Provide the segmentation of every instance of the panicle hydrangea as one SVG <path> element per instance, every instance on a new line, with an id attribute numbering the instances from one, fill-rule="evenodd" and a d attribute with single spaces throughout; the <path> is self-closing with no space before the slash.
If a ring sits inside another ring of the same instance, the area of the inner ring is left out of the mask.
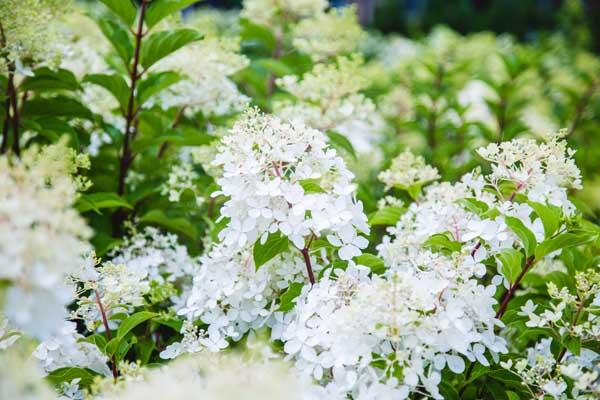
<path id="1" fill-rule="evenodd" d="M 179 165 L 173 165 L 168 175 L 167 181 L 163 185 L 161 189 L 161 195 L 168 195 L 168 200 L 171 202 L 179 202 L 184 191 L 188 190 L 194 193 L 197 205 L 201 205 L 205 200 L 203 196 L 197 194 L 198 190 L 194 181 L 200 177 L 192 168 L 191 164 L 183 164 Z"/>
<path id="2" fill-rule="evenodd" d="M 244 0 L 241 16 L 255 23 L 268 26 L 281 25 L 285 22 L 293 22 L 304 18 L 308 18 L 323 13 L 328 6 L 328 0 Z"/>
<path id="3" fill-rule="evenodd" d="M 292 30 L 293 42 L 294 47 L 309 55 L 316 61 L 323 61 L 336 56 L 351 53 L 356 50 L 358 43 L 361 41 L 365 34 L 358 21 L 356 6 L 349 6 L 342 8 L 331 8 L 326 12 L 317 14 L 313 17 L 301 20 Z"/>
<path id="4" fill-rule="evenodd" d="M 229 218 L 228 225 L 219 234 L 219 238 L 227 245 L 243 246 L 260 239 L 263 244 L 269 235 L 278 232 L 288 237 L 299 250 L 305 247 L 305 239 L 326 236 L 334 246 L 340 246 L 339 254 L 342 259 L 349 259 L 359 254 L 368 243 L 359 233 L 370 231 L 360 202 L 355 199 L 353 193 L 356 187 L 352 182 L 353 176 L 335 150 L 328 147 L 323 133 L 308 127 L 298 120 L 284 122 L 275 117 L 261 114 L 256 110 L 249 110 L 235 125 L 228 135 L 224 137 L 214 164 L 223 167 L 223 176 L 216 181 L 222 189 L 214 194 L 228 197 L 221 210 L 221 218 Z"/>
<path id="5" fill-rule="evenodd" d="M 285 76 L 275 81 L 281 88 L 295 96 L 295 101 L 286 100 L 278 101 L 274 104 L 275 113 L 282 118 L 288 120 L 300 117 L 308 126 L 324 131 L 333 130 L 345 135 L 359 153 L 366 153 L 372 150 L 380 137 L 383 126 L 383 121 L 372 101 L 359 92 L 367 86 L 368 81 L 362 70 L 363 62 L 362 58 L 358 56 L 351 57 L 338 57 L 335 63 L 327 64 L 316 64 L 311 72 L 305 73 L 301 79 L 293 75 Z"/>
<path id="6" fill-rule="evenodd" d="M 425 159 L 421 156 L 415 156 L 410 150 L 406 150 L 393 159 L 389 169 L 381 172 L 377 178 L 384 183 L 388 191 L 391 187 L 409 188 L 415 185 L 420 186 L 440 178 L 438 171 L 435 167 L 430 166 L 426 164 Z"/>
<path id="7" fill-rule="evenodd" d="M 532 139 L 516 139 L 498 144 L 493 143 L 478 150 L 479 155 L 492 163 L 492 172 L 488 178 L 491 184 L 496 187 L 501 181 L 511 181 L 517 185 L 517 190 L 524 194 L 531 200 L 543 203 L 548 203 L 562 208 L 566 214 L 572 214 L 575 208 L 567 198 L 567 188 L 581 188 L 581 174 L 573 158 L 575 151 L 567 147 L 567 142 L 561 139 L 567 132 L 563 130 L 556 134 L 549 137 L 545 143 L 538 143 Z"/>
<path id="8" fill-rule="evenodd" d="M 33 354 L 47 374 L 57 369 L 65 367 L 74 367 L 87 368 L 106 376 L 110 376 L 111 372 L 107 365 L 108 360 L 107 356 L 102 353 L 96 345 L 83 340 L 86 338 L 77 332 L 75 323 L 71 322 L 65 321 L 60 332 L 50 338 L 39 344 Z"/>
<path id="9" fill-rule="evenodd" d="M 229 77 L 249 64 L 249 60 L 243 55 L 239 54 L 240 46 L 239 38 L 219 37 L 208 37 L 198 43 L 188 45 L 158 62 L 153 68 L 154 71 L 174 71 L 182 74 L 184 78 L 180 81 L 170 86 L 149 100 L 147 106 L 159 105 L 163 109 L 174 107 L 181 109 L 185 108 L 184 112 L 188 115 L 194 114 L 200 111 L 206 115 L 227 115 L 241 111 L 249 104 L 249 99 L 238 90 L 235 84 Z"/>
<path id="10" fill-rule="evenodd" d="M 72 318 L 82 319 L 89 331 L 94 332 L 102 325 L 102 318 L 101 305 L 107 317 L 119 312 L 129 312 L 131 308 L 143 305 L 144 301 L 143 296 L 149 291 L 150 287 L 147 277 L 149 271 L 145 269 L 134 269 L 122 264 L 116 264 L 110 261 L 102 263 L 92 255 L 71 277 L 74 283 L 79 285 L 79 295 L 77 299 L 77 308 L 72 314 Z M 115 326 L 113 321 L 109 319 L 108 324 L 111 329 Z"/>
<path id="11" fill-rule="evenodd" d="M 170 346 L 160 355 L 165 358 L 173 358 L 184 352 L 195 352 L 207 348 L 213 352 L 228 346 L 227 339 L 239 340 L 250 330 L 269 325 L 271 316 L 276 306 L 274 300 L 294 282 L 305 282 L 305 263 L 300 255 L 283 254 L 256 269 L 251 248 L 247 246 L 237 251 L 222 244 L 217 244 L 209 253 L 201 257 L 200 271 L 194 277 L 194 284 L 190 291 L 185 304 L 178 313 L 185 316 L 190 321 L 201 321 L 209 327 L 203 332 L 190 330 L 191 326 L 184 326 L 184 341 Z M 315 265 L 317 272 L 319 267 Z"/>
<path id="12" fill-rule="evenodd" d="M 21 159 L 5 156 L 0 157 L 0 279 L 8 282 L 4 302 L 5 316 L 14 327 L 41 340 L 57 332 L 67 314 L 65 305 L 72 300 L 73 292 L 66 282 L 67 276 L 78 268 L 82 255 L 90 250 L 87 240 L 91 235 L 91 230 L 73 207 L 78 195 L 78 189 L 86 187 L 86 182 L 73 176 L 78 168 L 90 166 L 87 157 L 77 155 L 74 150 L 67 148 L 64 139 L 56 144 L 40 148 L 33 146 L 24 151 Z"/>
<path id="13" fill-rule="evenodd" d="M 57 28 L 53 23 L 58 17 L 62 16 L 69 7 L 71 1 L 53 0 L 3 0 L 0 4 L 0 56 L 0 73 L 7 73 L 10 64 L 14 64 L 17 73 L 27 75 L 33 73 L 25 66 L 35 63 L 44 62 L 51 66 L 57 64 L 60 58 L 60 49 L 54 45 L 59 37 Z"/>

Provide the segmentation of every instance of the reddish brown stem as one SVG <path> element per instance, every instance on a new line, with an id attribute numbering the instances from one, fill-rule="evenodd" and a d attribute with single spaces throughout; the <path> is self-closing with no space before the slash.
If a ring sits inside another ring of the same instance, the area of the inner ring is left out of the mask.
<path id="1" fill-rule="evenodd" d="M 314 275 L 308 247 L 306 247 L 301 250 L 302 254 L 305 262 L 308 276 L 311 285 L 314 285 L 316 281 Z"/>
<path id="2" fill-rule="evenodd" d="M 530 257 L 527 261 L 524 267 L 514 283 L 510 285 L 508 290 L 503 297 L 501 304 L 496 314 L 496 318 L 500 319 L 505 313 L 509 303 L 520 284 L 526 274 L 536 262 L 535 257 Z"/>
<path id="3" fill-rule="evenodd" d="M 101 301 L 100 296 L 97 290 L 93 290 L 96 298 L 96 301 L 100 311 L 104 328 L 105 328 L 105 334 L 108 341 L 112 340 L 111 339 L 111 335 L 106 314 L 105 310 Z M 114 381 L 116 382 L 118 377 L 118 373 L 116 360 L 116 356 L 114 354 L 111 361 L 112 367 L 112 372 Z"/>

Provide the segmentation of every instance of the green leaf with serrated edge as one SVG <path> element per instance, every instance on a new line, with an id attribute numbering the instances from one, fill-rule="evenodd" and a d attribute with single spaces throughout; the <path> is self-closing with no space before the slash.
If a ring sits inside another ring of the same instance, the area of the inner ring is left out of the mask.
<path id="1" fill-rule="evenodd" d="M 144 20 L 147 26 L 151 28 L 163 19 L 174 13 L 179 11 L 193 4 L 202 1 L 200 0 L 153 0 L 147 9 Z"/>
<path id="2" fill-rule="evenodd" d="M 560 225 L 561 215 L 561 211 L 558 207 L 551 205 L 546 205 L 538 202 L 528 201 L 528 204 L 533 208 L 535 212 L 541 220 L 543 225 L 546 238 L 551 237 L 558 229 Z"/>
<path id="3" fill-rule="evenodd" d="M 128 67 L 133 56 L 134 49 L 128 32 L 115 22 L 106 18 L 100 18 L 97 23 L 106 38 L 107 38 L 114 48 L 126 67 Z"/>
<path id="4" fill-rule="evenodd" d="M 355 159 L 357 158 L 356 153 L 350 141 L 343 135 L 337 132 L 331 130 L 326 132 L 332 146 L 338 149 L 342 149 L 349 154 Z"/>
<path id="5" fill-rule="evenodd" d="M 450 253 L 456 252 L 460 252 L 462 247 L 461 243 L 453 240 L 449 238 L 447 234 L 434 234 L 426 240 L 423 246 L 431 249 L 435 251 L 446 251 Z"/>
<path id="6" fill-rule="evenodd" d="M 76 379 L 80 379 L 79 384 L 83 388 L 88 387 L 93 383 L 95 376 L 98 376 L 99 374 L 91 370 L 82 368 L 72 367 L 65 367 L 56 369 L 49 373 L 46 378 L 53 386 L 58 386 L 64 382 L 70 382 Z"/>
<path id="7" fill-rule="evenodd" d="M 130 0 L 99 0 L 103 3 L 115 14 L 128 26 L 131 26 L 135 20 L 137 12 L 136 8 Z"/>
<path id="8" fill-rule="evenodd" d="M 139 83 L 137 90 L 137 96 L 138 104 L 143 105 L 149 98 L 172 85 L 182 80 L 182 78 L 178 73 L 171 71 L 163 71 L 165 72 L 152 73 L 148 74 L 146 78 Z"/>
<path id="9" fill-rule="evenodd" d="M 372 214 L 369 218 L 369 224 L 373 226 L 376 225 L 395 225 L 405 211 L 405 208 L 397 206 L 390 206 L 381 209 Z"/>
<path id="10" fill-rule="evenodd" d="M 506 249 L 501 252 L 497 256 L 500 261 L 502 265 L 500 271 L 505 278 L 509 280 L 509 282 L 514 283 L 522 270 L 522 266 L 523 254 L 519 251 L 515 249 Z"/>
<path id="11" fill-rule="evenodd" d="M 122 76 L 115 74 L 91 74 L 85 76 L 84 81 L 92 83 L 102 87 L 112 94 L 115 99 L 119 102 L 122 112 L 126 110 L 128 104 L 130 92 L 128 84 Z"/>
<path id="12" fill-rule="evenodd" d="M 295 282 L 291 283 L 287 290 L 280 296 L 280 305 L 277 311 L 286 312 L 292 310 L 295 304 L 294 301 L 300 294 L 304 285 L 303 283 Z"/>
<path id="13" fill-rule="evenodd" d="M 551 253 L 558 250 L 581 245 L 590 241 L 593 237 L 588 233 L 574 233 L 566 232 L 568 233 L 563 233 L 553 238 L 545 240 L 538 245 L 535 251 L 535 258 L 538 260 Z"/>
<path id="14" fill-rule="evenodd" d="M 380 258 L 372 254 L 364 253 L 359 256 L 355 257 L 354 256 L 354 260 L 357 265 L 362 265 L 370 268 L 373 274 L 382 274 L 385 270 L 385 266 L 384 261 Z"/>
<path id="15" fill-rule="evenodd" d="M 525 250 L 526 257 L 528 258 L 533 255 L 537 244 L 535 236 L 524 224 L 522 221 L 514 217 L 505 216 L 505 221 L 508 227 L 518 236 L 522 243 Z"/>
<path id="16" fill-rule="evenodd" d="M 97 192 L 99 193 L 85 194 L 80 196 L 75 205 L 75 208 L 82 213 L 92 210 L 100 213 L 99 209 L 112 208 L 124 208 L 133 209 L 132 205 L 125 201 L 125 200 L 115 193 L 103 192 Z"/>
<path id="17" fill-rule="evenodd" d="M 145 311 L 141 311 L 132 315 L 123 321 L 120 325 L 117 331 L 117 338 L 123 339 L 122 338 L 133 329 L 140 324 L 159 315 L 156 313 Z"/>
<path id="18" fill-rule="evenodd" d="M 197 240 L 198 232 L 196 228 L 189 220 L 182 217 L 175 218 L 169 217 L 160 210 L 154 209 L 140 217 L 139 222 L 145 224 L 154 224 L 162 227 L 168 230 L 183 234 L 192 239 Z"/>
<path id="19" fill-rule="evenodd" d="M 194 29 L 182 28 L 181 29 L 157 32 L 151 35 L 144 41 L 141 52 L 141 64 L 144 68 L 148 68 L 158 61 L 188 44 L 200 40 L 204 36 Z"/>
<path id="20" fill-rule="evenodd" d="M 255 268 L 257 269 L 276 256 L 288 250 L 289 248 L 289 240 L 286 236 L 282 236 L 279 232 L 275 233 L 269 234 L 265 243 L 261 245 L 260 240 L 255 243 L 253 249 L 253 256 L 255 264 Z"/>
<path id="21" fill-rule="evenodd" d="M 298 182 L 302 187 L 303 188 L 305 193 L 322 193 L 325 191 L 321 188 L 320 183 L 320 179 L 305 179 Z"/>

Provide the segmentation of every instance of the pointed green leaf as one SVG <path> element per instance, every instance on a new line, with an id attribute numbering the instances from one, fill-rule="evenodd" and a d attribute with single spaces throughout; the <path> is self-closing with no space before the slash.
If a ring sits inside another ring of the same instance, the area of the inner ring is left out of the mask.
<path id="1" fill-rule="evenodd" d="M 92 210 L 96 211 L 98 214 L 100 209 L 109 208 L 124 208 L 133 209 L 132 205 L 115 193 L 107 192 L 97 192 L 99 193 L 85 194 L 80 196 L 75 206 L 78 211 L 82 213 Z"/>
<path id="2" fill-rule="evenodd" d="M 325 191 L 321 188 L 320 183 L 320 179 L 303 179 L 305 180 L 300 180 L 299 183 L 302 187 L 303 188 L 305 193 L 322 193 Z"/>
<path id="3" fill-rule="evenodd" d="M 587 233 L 571 233 L 567 232 L 550 239 L 548 239 L 538 245 L 535 252 L 535 258 L 538 260 L 551 253 L 558 250 L 581 245 L 586 243 L 593 239 L 593 236 Z"/>
<path id="4" fill-rule="evenodd" d="M 534 234 L 524 225 L 522 221 L 515 217 L 505 216 L 506 223 L 511 230 L 518 236 L 522 243 L 527 258 L 534 254 L 535 249 L 536 245 L 536 239 Z"/>
<path id="5" fill-rule="evenodd" d="M 560 223 L 561 215 L 561 211 L 558 207 L 551 205 L 547 205 L 537 202 L 529 201 L 528 204 L 533 208 L 535 212 L 541 220 L 544 227 L 545 234 L 546 238 L 550 237 L 558 230 Z"/>
<path id="6" fill-rule="evenodd" d="M 500 270 L 501 274 L 511 283 L 515 282 L 522 270 L 522 266 L 523 254 L 519 251 L 515 249 L 505 249 L 497 256 L 501 263 L 502 264 Z"/>
<path id="7" fill-rule="evenodd" d="M 129 86 L 123 77 L 117 74 L 91 74 L 84 77 L 84 82 L 89 82 L 102 87 L 111 93 L 115 99 L 119 102 L 123 114 L 127 108 L 130 94 Z"/>
<path id="8" fill-rule="evenodd" d="M 91 385 L 94 381 L 94 377 L 100 375 L 95 372 L 91 370 L 82 368 L 72 367 L 62 367 L 54 370 L 48 374 L 47 379 L 52 385 L 57 386 L 65 382 L 69 383 L 75 379 L 80 379 L 79 384 L 82 387 L 87 387 Z"/>
<path id="9" fill-rule="evenodd" d="M 384 261 L 380 258 L 372 254 L 364 253 L 359 256 L 355 257 L 354 260 L 357 265 L 362 265 L 370 268 L 373 274 L 382 274 L 385 270 L 385 266 Z"/>
<path id="10" fill-rule="evenodd" d="M 129 67 L 134 51 L 129 33 L 118 24 L 110 19 L 104 18 L 98 19 L 98 24 L 105 37 L 109 40 L 126 67 Z"/>
<path id="11" fill-rule="evenodd" d="M 158 61 L 179 49 L 192 42 L 202 39 L 202 35 L 197 31 L 192 29 L 184 28 L 170 31 L 160 31 L 149 36 L 143 43 L 141 53 L 141 64 L 144 68 L 148 68 Z"/>
<path id="12" fill-rule="evenodd" d="M 99 0 L 103 3 L 115 14 L 128 26 L 131 26 L 135 20 L 137 12 L 136 8 L 130 0 Z"/>
<path id="13" fill-rule="evenodd" d="M 21 91 L 33 91 L 40 92 L 56 90 L 65 90 L 74 91 L 78 89 L 79 85 L 75 76 L 71 71 L 59 68 L 55 70 L 45 67 L 34 70 L 34 76 L 29 76 L 24 79 L 20 86 Z"/>
<path id="14" fill-rule="evenodd" d="M 129 332 L 137 326 L 146 321 L 159 315 L 156 313 L 145 311 L 140 311 L 130 316 L 122 322 L 118 328 L 117 333 L 117 338 L 120 340 L 124 338 Z"/>
<path id="15" fill-rule="evenodd" d="M 303 283 L 295 282 L 291 283 L 287 290 L 281 295 L 280 300 L 280 305 L 277 311 L 284 312 L 289 311 L 293 309 L 295 304 L 294 301 L 300 294 L 304 285 Z"/>
<path id="16" fill-rule="evenodd" d="M 200 1 L 201 0 L 153 0 L 150 4 L 145 15 L 145 23 L 150 29 L 163 19 L 174 13 L 179 11 L 182 9 Z"/>
<path id="17" fill-rule="evenodd" d="M 369 224 L 373 226 L 376 225 L 395 225 L 405 211 L 405 208 L 397 206 L 390 206 L 381 209 L 372 214 L 369 218 Z"/>
<path id="18" fill-rule="evenodd" d="M 256 270 L 279 254 L 288 250 L 289 248 L 289 239 L 278 232 L 269 235 L 265 243 L 261 244 L 259 239 L 254 245 L 253 250 L 253 256 Z"/>
<path id="19" fill-rule="evenodd" d="M 174 218 L 166 216 L 161 210 L 154 209 L 142 216 L 139 221 L 144 224 L 155 224 L 169 230 L 183 234 L 196 241 L 198 234 L 197 229 L 186 219 L 182 217 Z"/>
<path id="20" fill-rule="evenodd" d="M 350 141 L 343 135 L 337 132 L 331 130 L 326 132 L 327 136 L 329 137 L 330 143 L 334 148 L 341 149 L 351 155 L 355 159 L 357 158 L 356 153 Z"/>
<path id="21" fill-rule="evenodd" d="M 138 104 L 142 105 L 151 97 L 170 86 L 180 81 L 183 78 L 175 72 L 171 71 L 164 71 L 166 72 L 153 73 L 149 74 L 146 78 L 139 83 L 137 91 Z"/>

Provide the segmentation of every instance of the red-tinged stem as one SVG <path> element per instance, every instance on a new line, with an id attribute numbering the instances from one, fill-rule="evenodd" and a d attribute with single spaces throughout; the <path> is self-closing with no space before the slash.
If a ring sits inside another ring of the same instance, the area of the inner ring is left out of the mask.
<path id="1" fill-rule="evenodd" d="M 316 281 L 315 278 L 313 271 L 312 264 L 310 258 L 309 250 L 312 243 L 315 238 L 315 237 L 314 233 L 310 238 L 308 242 L 303 249 L 300 250 L 303 256 L 306 266 L 308 277 L 311 284 L 312 285 L 314 285 Z"/>
<path id="2" fill-rule="evenodd" d="M 95 295 L 97 304 L 99 308 L 101 315 L 103 324 L 105 329 L 105 333 L 108 341 L 112 340 L 111 339 L 111 335 L 106 314 L 105 310 L 101 301 L 100 296 L 97 290 L 94 290 Z M 116 360 L 116 356 L 113 354 L 111 362 L 112 366 L 112 372 L 114 381 L 116 382 L 118 377 L 118 373 Z"/>
<path id="3" fill-rule="evenodd" d="M 505 314 L 507 308 L 509 303 L 520 284 L 526 274 L 536 262 L 536 260 L 534 257 L 530 257 L 527 261 L 523 269 L 513 284 L 510 285 L 508 290 L 503 297 L 501 304 L 497 312 L 495 317 L 499 319 Z"/>

